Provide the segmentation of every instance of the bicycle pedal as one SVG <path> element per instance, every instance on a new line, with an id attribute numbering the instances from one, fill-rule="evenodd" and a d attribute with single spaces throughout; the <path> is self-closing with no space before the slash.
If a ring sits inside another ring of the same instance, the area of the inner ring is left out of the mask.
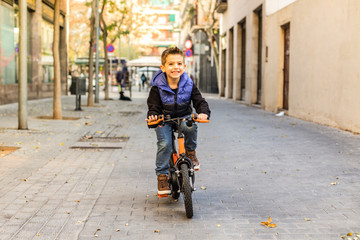
<path id="1" fill-rule="evenodd" d="M 159 199 L 160 198 L 164 198 L 170 196 L 167 194 L 158 194 Z"/>

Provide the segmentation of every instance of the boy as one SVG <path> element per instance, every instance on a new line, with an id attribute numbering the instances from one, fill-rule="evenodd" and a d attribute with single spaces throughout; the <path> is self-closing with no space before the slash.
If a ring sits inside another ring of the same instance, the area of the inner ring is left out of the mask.
<path id="1" fill-rule="evenodd" d="M 192 80 L 185 72 L 184 55 L 183 51 L 176 47 L 172 47 L 167 49 L 162 53 L 160 69 L 155 75 L 151 82 L 152 87 L 147 100 L 148 107 L 147 122 L 157 121 L 158 115 L 169 115 L 173 118 L 178 117 L 183 117 L 192 114 L 191 100 L 193 102 L 193 106 L 198 114 L 198 120 L 204 120 L 210 118 L 210 110 L 208 104 L 205 100 Z M 171 123 L 167 123 L 163 126 L 155 129 L 157 137 L 156 173 L 158 181 L 158 194 L 162 195 L 171 193 L 168 182 L 168 175 L 169 161 L 172 149 Z M 182 122 L 182 128 L 185 138 L 186 156 L 193 162 L 195 170 L 199 170 L 200 165 L 195 152 L 197 145 L 197 125 L 195 124 L 191 127 L 186 126 L 185 122 Z"/>

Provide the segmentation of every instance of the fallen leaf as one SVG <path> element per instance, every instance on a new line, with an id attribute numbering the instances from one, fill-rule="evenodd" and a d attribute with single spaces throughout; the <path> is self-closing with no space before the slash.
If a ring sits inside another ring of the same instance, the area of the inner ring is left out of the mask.
<path id="1" fill-rule="evenodd" d="M 206 190 L 207 188 L 205 186 L 201 186 L 202 191 L 203 190 Z"/>
<path id="2" fill-rule="evenodd" d="M 222 226 L 219 224 L 217 224 L 217 227 L 220 228 Z"/>
<path id="3" fill-rule="evenodd" d="M 25 179 L 23 180 L 26 182 L 29 180 Z"/>
<path id="4" fill-rule="evenodd" d="M 260 223 L 268 228 L 270 227 L 271 228 L 276 228 L 277 227 L 275 223 L 272 223 L 272 220 L 270 216 L 267 221 L 268 222 L 262 222 Z"/>
<path id="5" fill-rule="evenodd" d="M 40 236 L 39 232 L 38 234 L 37 232 L 36 236 Z"/>
<path id="6" fill-rule="evenodd" d="M 154 233 L 160 233 L 160 230 L 156 229 L 155 231 L 154 229 Z"/>
<path id="7" fill-rule="evenodd" d="M 347 235 L 348 236 L 353 236 L 353 234 L 349 232 Z"/>
<path id="8" fill-rule="evenodd" d="M 119 232 L 120 230 L 121 229 L 116 229 L 116 232 Z"/>
<path id="9" fill-rule="evenodd" d="M 331 185 L 335 185 L 339 184 L 339 182 L 332 182 Z"/>
<path id="10" fill-rule="evenodd" d="M 309 221 L 310 221 L 312 220 L 308 218 L 304 218 L 304 220 Z"/>
<path id="11" fill-rule="evenodd" d="M 65 144 L 66 143 L 60 143 L 61 146 Z"/>
<path id="12" fill-rule="evenodd" d="M 96 133 L 100 133 L 99 134 L 103 133 L 103 131 L 96 131 Z"/>
<path id="13" fill-rule="evenodd" d="M 125 226 L 128 226 L 130 224 L 126 223 Z"/>
<path id="14" fill-rule="evenodd" d="M 86 127 L 87 126 L 91 126 L 93 124 L 89 122 L 85 122 Z"/>

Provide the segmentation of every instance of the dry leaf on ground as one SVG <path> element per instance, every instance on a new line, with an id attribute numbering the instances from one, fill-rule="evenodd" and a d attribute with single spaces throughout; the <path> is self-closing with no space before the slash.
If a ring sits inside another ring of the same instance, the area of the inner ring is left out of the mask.
<path id="1" fill-rule="evenodd" d="M 262 222 L 260 223 L 268 228 L 270 227 L 271 228 L 276 228 L 277 227 L 275 223 L 272 223 L 272 220 L 270 216 L 267 221 L 268 222 Z"/>

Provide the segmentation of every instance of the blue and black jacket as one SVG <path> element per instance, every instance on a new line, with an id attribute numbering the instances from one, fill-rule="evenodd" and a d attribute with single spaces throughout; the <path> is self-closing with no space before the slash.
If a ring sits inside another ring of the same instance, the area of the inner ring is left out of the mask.
<path id="1" fill-rule="evenodd" d="M 160 70 L 156 73 L 154 77 L 151 81 L 152 88 L 151 88 L 147 102 L 148 106 L 148 116 L 153 115 L 170 115 L 172 118 L 186 116 L 192 113 L 191 101 L 197 113 L 206 113 L 210 118 L 210 110 L 208 104 L 203 97 L 191 78 L 187 74 L 185 71 L 180 78 L 177 89 L 171 89 L 167 81 L 166 74 Z"/>

